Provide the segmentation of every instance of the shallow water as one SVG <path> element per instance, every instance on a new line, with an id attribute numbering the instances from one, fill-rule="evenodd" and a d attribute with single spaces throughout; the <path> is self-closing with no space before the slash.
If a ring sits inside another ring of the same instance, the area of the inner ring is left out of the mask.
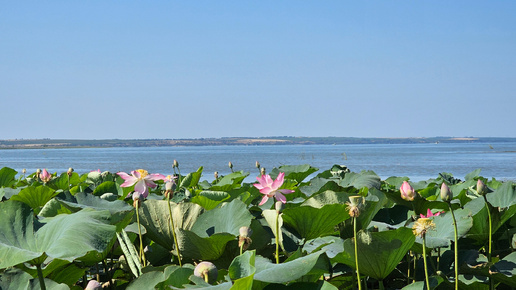
<path id="1" fill-rule="evenodd" d="M 392 176 L 408 176 L 412 181 L 424 180 L 437 177 L 440 172 L 448 172 L 461 179 L 468 173 L 478 168 L 482 169 L 481 176 L 494 177 L 501 180 L 516 180 L 516 142 L 500 142 L 491 144 L 483 143 L 396 144 L 330 145 L 272 145 L 250 146 L 206 146 L 184 147 L 143 147 L 97 148 L 43 149 L 0 150 L 0 167 L 10 167 L 20 172 L 25 167 L 30 174 L 40 168 L 45 168 L 51 172 L 61 173 L 71 167 L 80 174 L 97 169 L 114 172 L 123 171 L 128 172 L 135 169 L 142 168 L 154 173 L 171 174 L 173 159 L 178 160 L 182 174 L 194 171 L 200 166 L 204 167 L 203 179 L 213 180 L 213 172 L 218 171 L 222 176 L 230 172 L 228 165 L 229 160 L 234 164 L 234 170 L 244 170 L 255 176 L 259 173 L 254 164 L 257 160 L 267 169 L 284 165 L 309 164 L 323 171 L 329 169 L 334 164 L 347 165 L 352 171 L 373 170 L 383 179 Z"/>

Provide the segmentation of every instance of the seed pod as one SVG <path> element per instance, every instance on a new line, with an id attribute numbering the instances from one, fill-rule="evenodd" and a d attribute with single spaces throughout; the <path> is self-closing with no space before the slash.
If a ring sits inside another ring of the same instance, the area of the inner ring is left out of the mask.
<path id="1" fill-rule="evenodd" d="M 196 266 L 194 270 L 194 274 L 195 276 L 203 278 L 207 283 L 213 283 L 217 281 L 218 271 L 216 267 L 213 263 L 207 261 L 203 261 Z"/>

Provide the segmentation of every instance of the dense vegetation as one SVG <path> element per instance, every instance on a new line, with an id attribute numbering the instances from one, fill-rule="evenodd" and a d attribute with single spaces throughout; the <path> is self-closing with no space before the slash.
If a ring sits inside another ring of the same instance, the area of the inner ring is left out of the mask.
<path id="1" fill-rule="evenodd" d="M 339 164 L 322 172 L 308 165 L 282 166 L 262 176 L 259 165 L 252 175 L 261 176 L 259 183 L 246 183 L 245 179 L 250 173 L 236 171 L 225 176 L 217 176 L 213 182 L 201 181 L 203 169 L 183 175 L 175 162 L 173 175 L 165 178 L 139 170 L 127 175 L 95 171 L 80 175 L 72 170 L 60 174 L 41 172 L 27 174 L 3 167 L 0 173 L 0 289 L 83 289 L 91 279 L 110 289 L 188 288 L 242 289 L 423 289 L 427 286 L 438 289 L 464 288 L 487 289 L 516 287 L 515 225 L 516 199 L 513 182 L 483 178 L 477 169 L 461 180 L 445 173 L 428 181 L 412 182 L 405 177 L 393 177 L 382 180 L 372 171 L 352 172 Z"/>

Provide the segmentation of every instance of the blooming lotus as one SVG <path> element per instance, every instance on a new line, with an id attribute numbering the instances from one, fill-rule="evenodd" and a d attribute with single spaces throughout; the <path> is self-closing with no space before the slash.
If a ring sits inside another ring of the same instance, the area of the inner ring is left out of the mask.
<path id="1" fill-rule="evenodd" d="M 146 170 L 138 169 L 139 170 L 132 171 L 130 175 L 124 172 L 120 172 L 116 173 L 123 179 L 124 179 L 124 183 L 119 186 L 124 187 L 129 187 L 134 185 L 134 191 L 140 193 L 145 199 L 148 195 L 149 191 L 148 187 L 154 188 L 157 186 L 154 181 L 167 179 L 164 175 L 160 174 L 149 174 Z"/>
<path id="2" fill-rule="evenodd" d="M 261 177 L 257 177 L 259 184 L 253 184 L 264 196 L 259 204 L 259 205 L 263 205 L 268 199 L 273 197 L 277 200 L 283 202 L 281 203 L 286 203 L 286 197 L 282 194 L 287 194 L 295 192 L 293 191 L 295 190 L 281 189 L 278 188 L 284 183 L 284 175 L 286 175 L 282 172 L 277 175 L 277 179 L 273 181 L 270 175 L 262 175 Z"/>
<path id="3" fill-rule="evenodd" d="M 434 214 L 432 213 L 430 209 L 427 209 L 427 214 L 426 216 L 422 214 L 420 214 L 420 217 L 423 218 L 429 218 L 437 216 L 438 216 L 443 212 L 438 212 Z"/>
<path id="4" fill-rule="evenodd" d="M 404 181 L 400 188 L 401 196 L 404 200 L 409 201 L 413 201 L 415 196 L 415 192 L 412 186 L 406 181 Z"/>

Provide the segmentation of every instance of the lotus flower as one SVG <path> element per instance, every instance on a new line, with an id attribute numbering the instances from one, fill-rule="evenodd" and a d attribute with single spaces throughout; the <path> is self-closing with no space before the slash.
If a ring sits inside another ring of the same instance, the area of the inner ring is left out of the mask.
<path id="1" fill-rule="evenodd" d="M 404 181 L 400 188 L 401 196 L 404 200 L 409 201 L 413 201 L 415 196 L 415 192 L 412 186 L 406 181 Z"/>
<path id="2" fill-rule="evenodd" d="M 45 169 L 43 169 L 39 176 L 41 180 L 45 183 L 46 183 L 52 179 L 52 175 Z"/>
<path id="3" fill-rule="evenodd" d="M 277 179 L 273 181 L 270 175 L 262 175 L 261 177 L 257 177 L 259 184 L 253 184 L 264 196 L 259 204 L 259 205 L 263 205 L 269 198 L 275 197 L 279 201 L 286 204 L 286 197 L 282 194 L 287 194 L 295 192 L 293 191 L 295 190 L 281 189 L 278 188 L 283 184 L 284 180 L 284 175 L 286 175 L 282 172 L 277 175 Z"/>
<path id="4" fill-rule="evenodd" d="M 119 172 L 117 173 L 125 182 L 119 186 L 124 187 L 129 187 L 134 185 L 134 191 L 140 193 L 145 199 L 149 193 L 148 187 L 155 188 L 157 185 L 153 182 L 157 180 L 163 180 L 167 178 L 161 174 L 148 174 L 147 170 L 139 169 L 138 170 L 132 171 L 130 175 L 124 172 Z"/>
<path id="5" fill-rule="evenodd" d="M 433 214 L 430 209 L 427 209 L 427 214 L 426 216 L 422 214 L 420 214 L 420 217 L 423 218 L 430 218 L 435 216 L 439 216 L 442 212 L 438 212 L 434 214 Z"/>

